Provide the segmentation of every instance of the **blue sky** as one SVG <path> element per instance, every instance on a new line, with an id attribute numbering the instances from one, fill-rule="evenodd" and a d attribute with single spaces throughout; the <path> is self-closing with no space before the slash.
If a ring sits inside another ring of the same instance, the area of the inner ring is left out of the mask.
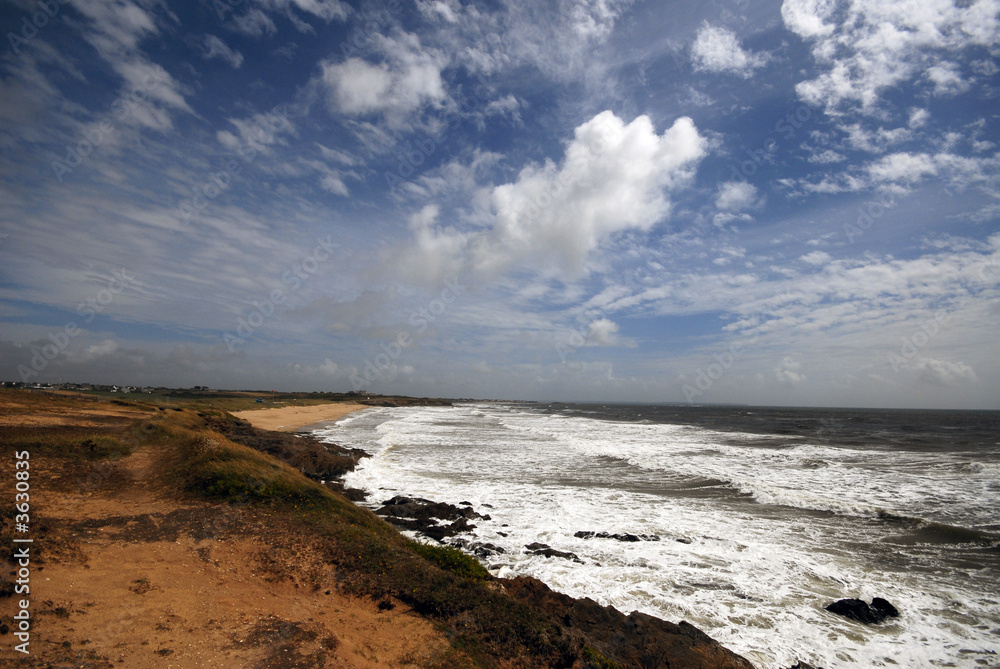
<path id="1" fill-rule="evenodd" d="M 350 3 L 333 0 L 218 0 L 169 4 L 152 0 L 19 0 L 2 4 L 3 49 L 0 64 L 0 377 L 13 380 L 341 391 L 356 389 L 424 395 L 569 400 L 981 408 L 1000 408 L 1000 133 L 998 129 L 1000 2 L 991 0 L 908 2 L 884 0 L 684 3 L 571 0 L 544 3 L 446 0 Z"/>

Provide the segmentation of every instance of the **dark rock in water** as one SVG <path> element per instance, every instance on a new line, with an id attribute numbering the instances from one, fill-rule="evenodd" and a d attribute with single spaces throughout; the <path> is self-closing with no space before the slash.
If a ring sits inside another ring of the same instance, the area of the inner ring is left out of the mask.
<path id="1" fill-rule="evenodd" d="M 415 527 L 408 528 L 418 530 L 425 535 L 438 541 L 442 541 L 446 538 L 452 537 L 458 534 L 471 531 L 476 526 L 469 523 L 467 519 L 462 518 L 450 524 L 433 525 L 422 527 Z"/>
<path id="2" fill-rule="evenodd" d="M 525 546 L 529 554 L 535 555 L 539 555 L 547 557 L 554 557 L 566 559 L 571 559 L 577 562 L 583 563 L 576 554 L 569 552 L 558 551 L 545 544 L 536 542 Z"/>
<path id="3" fill-rule="evenodd" d="M 604 532 L 579 531 L 574 534 L 575 537 L 584 539 L 599 538 L 613 539 L 618 541 L 625 542 L 654 541 L 660 541 L 659 535 L 636 535 L 628 533 L 615 534 Z"/>
<path id="4" fill-rule="evenodd" d="M 420 498 L 414 498 L 398 495 L 390 499 L 382 502 L 382 506 L 392 506 L 417 503 L 418 504 L 434 504 L 431 500 Z"/>
<path id="5" fill-rule="evenodd" d="M 553 591 L 540 581 L 529 577 L 519 577 L 504 581 L 504 589 L 512 598 L 547 614 L 560 622 L 568 631 L 582 634 L 588 644 L 607 658 L 623 666 L 654 669 L 667 668 L 703 669 L 754 669 L 747 660 L 730 651 L 695 627 L 685 622 L 675 624 L 636 611 L 627 616 L 612 607 L 605 607 L 588 598 L 575 599 Z"/>
<path id="6" fill-rule="evenodd" d="M 362 502 L 366 500 L 368 496 L 368 493 L 361 489 L 345 488 L 341 491 L 343 495 L 353 502 Z"/>
<path id="7" fill-rule="evenodd" d="M 896 617 L 900 614 L 889 602 L 881 598 L 874 598 L 871 605 L 860 599 L 841 599 L 825 607 L 828 611 L 865 624 L 877 624 L 889 617 Z"/>
<path id="8" fill-rule="evenodd" d="M 451 545 L 469 552 L 478 557 L 484 558 L 499 554 L 503 554 L 507 551 L 501 547 L 487 542 L 474 542 L 463 539 L 458 539 L 451 541 Z"/>
<path id="9" fill-rule="evenodd" d="M 879 619 L 868 603 L 859 599 L 841 599 L 825 607 L 828 611 L 856 621 L 868 624 L 878 622 Z"/>
<path id="10" fill-rule="evenodd" d="M 813 665 L 800 661 L 793 666 L 789 669 L 824 669 L 821 667 L 816 667 Z"/>
<path id="11" fill-rule="evenodd" d="M 461 506 L 472 506 L 471 502 L 465 501 L 463 501 L 458 504 Z"/>
<path id="12" fill-rule="evenodd" d="M 385 501 L 375 513 L 385 517 L 393 524 L 402 528 L 420 532 L 426 536 L 439 541 L 463 532 L 468 532 L 476 527 L 468 521 L 485 518 L 470 507 L 461 507 L 441 502 L 434 502 L 426 499 L 397 496 Z"/>
<path id="13" fill-rule="evenodd" d="M 881 615 L 883 619 L 889 617 L 899 617 L 899 611 L 890 603 L 886 600 L 880 597 L 874 597 L 871 603 L 872 610 L 876 612 L 876 614 Z"/>

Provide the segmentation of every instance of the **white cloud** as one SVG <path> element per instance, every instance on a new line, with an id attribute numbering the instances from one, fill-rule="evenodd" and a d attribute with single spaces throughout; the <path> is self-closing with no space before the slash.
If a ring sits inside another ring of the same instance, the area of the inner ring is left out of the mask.
<path id="1" fill-rule="evenodd" d="M 960 73 L 958 64 L 953 62 L 943 62 L 927 69 L 926 76 L 934 85 L 934 95 L 939 97 L 952 96 L 965 91 L 970 87 L 970 83 L 963 79 Z"/>
<path id="2" fill-rule="evenodd" d="M 504 68 L 524 66 L 535 67 L 547 76 L 562 80 L 593 76 L 592 82 L 604 78 L 606 63 L 594 52 L 611 39 L 618 19 L 632 0 L 571 0 L 543 3 L 510 2 L 494 3 L 464 3 L 448 0 L 447 4 L 458 19 L 453 25 L 461 38 L 454 43 L 453 53 L 462 55 L 455 62 L 476 74 L 493 74 Z"/>
<path id="3" fill-rule="evenodd" d="M 463 266 L 479 274 L 491 276 L 525 265 L 536 271 L 580 275 L 589 254 L 608 236 L 627 230 L 647 231 L 670 214 L 669 192 L 688 183 L 708 144 L 688 117 L 678 119 L 669 130 L 658 136 L 649 118 L 642 115 L 627 125 L 608 110 L 577 127 L 560 165 L 551 161 L 525 166 L 514 182 L 497 186 L 482 194 L 476 229 L 463 232 L 436 224 L 441 212 L 435 204 L 424 208 L 410 223 L 416 242 L 401 265 L 410 273 L 426 273 L 426 268 L 448 268 L 453 273 Z"/>
<path id="4" fill-rule="evenodd" d="M 706 143 L 689 118 L 680 118 L 662 136 L 658 136 L 649 119 L 642 115 L 627 125 L 610 111 L 605 111 L 578 127 L 559 167 L 552 162 L 524 167 L 515 182 L 496 187 L 489 194 L 494 218 L 492 230 L 474 240 L 473 253 L 476 266 L 485 271 L 499 269 L 521 260 L 546 258 L 570 272 L 579 272 L 587 255 L 608 235 L 628 229 L 647 230 L 669 214 L 671 204 L 664 193 L 681 185 L 692 176 L 697 162 L 705 155 Z"/>
<path id="5" fill-rule="evenodd" d="M 89 30 L 84 31 L 84 37 L 110 66 L 124 79 L 126 92 L 141 91 L 146 99 L 136 104 L 128 118 L 128 123 L 160 131 L 169 130 L 172 126 L 170 114 L 164 107 L 193 114 L 185 99 L 180 84 L 162 67 L 147 60 L 140 52 L 139 45 L 145 39 L 159 33 L 155 16 L 147 10 L 128 0 L 105 2 L 101 0 L 81 0 L 73 6 L 88 19 Z"/>
<path id="6" fill-rule="evenodd" d="M 219 58 L 229 63 L 235 69 L 239 69 L 243 62 L 243 55 L 239 52 L 232 49 L 218 37 L 214 35 L 206 35 L 204 39 L 205 57 L 207 59 Z"/>
<path id="7" fill-rule="evenodd" d="M 138 5 L 128 0 L 119 0 L 115 2 L 107 2 L 103 0 L 78 0 L 73 3 L 73 7 L 89 19 L 93 28 L 92 32 L 87 33 L 86 37 L 104 58 L 113 62 L 124 52 L 135 52 L 138 48 L 140 41 L 147 36 L 158 32 L 154 17 Z"/>
<path id="8" fill-rule="evenodd" d="M 607 318 L 603 318 L 591 322 L 588 327 L 587 342 L 592 345 L 601 346 L 612 346 L 616 344 L 617 336 L 619 329 L 619 325 Z"/>
<path id="9" fill-rule="evenodd" d="M 823 164 L 831 164 L 846 161 L 846 156 L 831 149 L 826 149 L 818 153 L 814 153 L 809 156 L 809 161 L 814 163 Z"/>
<path id="10" fill-rule="evenodd" d="M 115 341 L 110 339 L 106 339 L 96 344 L 90 345 L 80 352 L 69 351 L 70 359 L 76 363 L 85 363 L 94 361 L 114 354 L 119 351 L 119 344 Z"/>
<path id="11" fill-rule="evenodd" d="M 325 358 L 323 363 L 318 366 L 317 370 L 319 373 L 335 377 L 340 369 L 338 364 L 329 358 Z"/>
<path id="12" fill-rule="evenodd" d="M 324 159 L 347 166 L 353 166 L 358 164 L 358 160 L 352 156 L 339 150 L 331 149 L 321 144 L 317 143 L 317 145 Z"/>
<path id="13" fill-rule="evenodd" d="M 586 40 L 605 40 L 613 28 L 621 7 L 624 3 L 613 0 L 578 0 L 570 6 L 569 19 L 573 32 Z"/>
<path id="14" fill-rule="evenodd" d="M 462 262 L 462 255 L 469 236 L 450 227 L 437 226 L 441 208 L 434 204 L 429 204 L 410 217 L 409 224 L 415 243 L 413 247 L 408 246 L 401 261 L 393 260 L 393 265 L 410 278 L 424 281 L 436 279 L 442 276 L 454 276 L 459 272 Z"/>
<path id="15" fill-rule="evenodd" d="M 803 256 L 799 259 L 811 265 L 818 266 L 824 265 L 830 262 L 832 258 L 828 253 L 817 250 Z"/>
<path id="16" fill-rule="evenodd" d="M 337 19 L 341 20 L 346 18 L 350 12 L 350 7 L 345 3 L 338 0 L 260 0 L 261 6 L 274 10 L 283 11 L 287 17 L 294 22 L 300 31 L 308 31 L 297 19 L 291 11 L 293 7 L 303 12 L 317 17 L 327 22 Z"/>
<path id="17" fill-rule="evenodd" d="M 927 109 L 915 108 L 910 111 L 908 124 L 911 129 L 919 128 L 925 126 L 928 122 L 930 118 L 930 114 Z"/>
<path id="18" fill-rule="evenodd" d="M 242 119 L 233 118 L 227 119 L 236 129 L 236 134 L 226 130 L 221 130 L 216 133 L 217 139 L 227 148 L 234 151 L 244 147 L 251 147 L 255 150 L 269 152 L 272 145 L 285 143 L 281 135 L 288 134 L 295 134 L 296 129 L 288 114 L 283 113 L 279 110 L 258 114 Z"/>
<path id="19" fill-rule="evenodd" d="M 839 127 L 847 136 L 847 140 L 851 147 L 860 150 L 877 153 L 881 153 L 892 145 L 897 144 L 910 138 L 911 130 L 907 126 L 888 130 L 882 126 L 874 130 L 868 130 L 859 123 L 850 124 L 843 124 Z"/>
<path id="20" fill-rule="evenodd" d="M 238 32 L 255 37 L 260 37 L 264 35 L 271 35 L 277 32 L 277 28 L 272 19 L 259 9 L 254 8 L 241 15 L 232 17 L 231 21 L 226 24 L 234 27 Z"/>
<path id="21" fill-rule="evenodd" d="M 883 91 L 906 83 L 919 81 L 924 71 L 936 94 L 952 94 L 962 89 L 961 78 L 945 56 L 958 53 L 970 46 L 992 47 L 1000 39 L 999 2 L 995 0 L 976 0 L 966 3 L 955 3 L 951 0 L 932 0 L 916 3 L 905 0 L 857 0 L 838 10 L 833 0 L 784 0 L 781 14 L 787 28 L 812 44 L 813 55 L 824 71 L 814 79 L 799 83 L 795 89 L 805 102 L 834 110 L 853 105 L 865 112 L 874 113 L 878 108 Z"/>
<path id="22" fill-rule="evenodd" d="M 698 31 L 692 49 L 692 57 L 696 68 L 713 72 L 725 72 L 738 74 L 744 77 L 749 77 L 753 71 L 766 63 L 766 57 L 743 50 L 734 33 L 723 28 L 705 24 Z"/>
<path id="23" fill-rule="evenodd" d="M 978 383 L 979 379 L 971 367 L 962 362 L 952 362 L 930 358 L 921 358 L 914 362 L 909 363 L 908 367 L 914 371 L 920 381 L 933 385 L 946 387 Z"/>
<path id="24" fill-rule="evenodd" d="M 801 363 L 797 362 L 792 356 L 785 356 L 782 360 L 774 369 L 775 378 L 782 384 L 792 386 L 797 386 L 803 383 L 807 379 L 806 375 L 799 372 L 801 368 Z"/>
<path id="25" fill-rule="evenodd" d="M 445 57 L 437 51 L 423 48 L 415 35 L 403 34 L 393 38 L 378 37 L 376 41 L 378 50 L 385 58 L 383 62 L 374 63 L 355 57 L 339 63 L 326 62 L 322 64 L 322 82 L 327 89 L 331 106 L 334 110 L 350 115 L 385 114 L 392 120 L 400 121 L 404 115 L 414 112 L 427 105 L 438 105 L 444 102 L 447 96 L 441 72 L 446 63 Z"/>
<path id="26" fill-rule="evenodd" d="M 740 181 L 724 182 L 719 187 L 716 199 L 716 205 L 718 209 L 730 212 L 738 212 L 749 208 L 755 205 L 757 193 L 756 187 L 746 182 Z"/>
<path id="27" fill-rule="evenodd" d="M 452 24 L 457 22 L 459 13 L 462 8 L 454 6 L 457 4 L 454 0 L 443 1 L 445 0 L 417 0 L 417 6 L 421 13 L 428 18 L 438 18 Z"/>
<path id="28" fill-rule="evenodd" d="M 520 108 L 520 104 L 514 95 L 509 94 L 506 96 L 492 101 L 486 106 L 485 115 L 490 116 L 496 115 L 503 116 L 509 115 L 518 119 L 518 112 Z"/>
<path id="29" fill-rule="evenodd" d="M 782 19 L 789 29 L 804 38 L 813 38 L 830 35 L 836 27 L 827 21 L 832 15 L 836 7 L 836 0 L 785 0 L 781 8 Z"/>
<path id="30" fill-rule="evenodd" d="M 867 167 L 870 176 L 877 182 L 890 182 L 910 184 L 920 180 L 927 175 L 935 174 L 937 170 L 931 157 L 926 154 L 894 153 Z"/>

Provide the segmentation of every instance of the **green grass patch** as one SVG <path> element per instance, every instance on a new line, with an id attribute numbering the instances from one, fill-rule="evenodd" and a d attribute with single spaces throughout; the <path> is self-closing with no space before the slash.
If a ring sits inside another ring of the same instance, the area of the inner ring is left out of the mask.
<path id="1" fill-rule="evenodd" d="M 479 581 L 492 580 L 492 576 L 479 561 L 473 557 L 453 547 L 428 544 L 409 540 L 408 544 L 412 550 L 425 559 L 445 570 L 465 578 Z"/>
<path id="2" fill-rule="evenodd" d="M 2 437 L 5 445 L 17 451 L 28 450 L 32 456 L 45 456 L 80 461 L 115 459 L 128 455 L 131 451 L 130 446 L 122 440 L 121 435 L 114 432 L 74 427 L 16 427 L 2 429 Z"/>
<path id="3" fill-rule="evenodd" d="M 268 456 L 252 449 L 206 433 L 190 447 L 192 457 L 186 461 L 186 487 L 191 491 L 213 498 L 222 498 L 228 501 L 276 502 L 304 508 L 333 510 L 333 499 L 330 493 L 298 472 Z"/>

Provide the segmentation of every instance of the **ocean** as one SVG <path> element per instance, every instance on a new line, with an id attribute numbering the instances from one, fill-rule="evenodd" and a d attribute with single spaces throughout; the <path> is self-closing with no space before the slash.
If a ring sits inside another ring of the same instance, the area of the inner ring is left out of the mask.
<path id="1" fill-rule="evenodd" d="M 379 408 L 353 414 L 317 436 L 371 453 L 344 482 L 369 492 L 372 506 L 399 493 L 452 503 L 470 502 L 479 513 L 490 514 L 465 538 L 502 547 L 506 552 L 483 560 L 495 576 L 529 575 L 570 596 L 590 597 L 627 613 L 636 610 L 674 621 L 687 620 L 762 669 L 788 668 L 799 659 L 822 667 L 1000 667 L 1000 412 L 982 412 L 510 403 L 470 403 L 447 407 Z M 877 626 L 864 626 L 823 610 L 834 599 L 886 597 L 902 614 Z M 578 556 L 578 560 L 527 554 L 524 547 L 536 541 Z M 580 532 L 658 536 L 659 540 L 624 542 L 608 538 L 574 536 Z"/>

